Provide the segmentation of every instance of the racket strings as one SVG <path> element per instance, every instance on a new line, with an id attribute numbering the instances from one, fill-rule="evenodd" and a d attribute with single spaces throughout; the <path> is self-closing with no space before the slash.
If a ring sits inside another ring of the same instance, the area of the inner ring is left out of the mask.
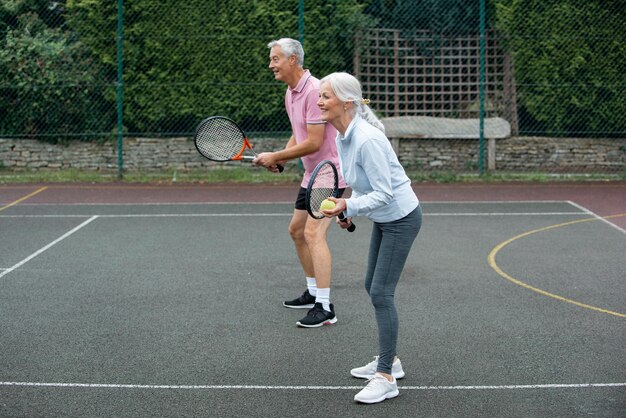
<path id="1" fill-rule="evenodd" d="M 205 157 L 215 160 L 228 160 L 232 159 L 241 153 L 244 148 L 245 137 L 239 128 L 227 120 L 221 119 L 212 119 L 200 126 L 196 134 L 196 145 L 198 149 Z"/>
<path id="2" fill-rule="evenodd" d="M 310 192 L 310 207 L 314 217 L 321 218 L 325 216 L 319 211 L 321 203 L 326 199 L 335 195 L 335 172 L 329 164 L 325 164 L 317 173 L 317 174 L 313 180 L 312 186 Z"/>

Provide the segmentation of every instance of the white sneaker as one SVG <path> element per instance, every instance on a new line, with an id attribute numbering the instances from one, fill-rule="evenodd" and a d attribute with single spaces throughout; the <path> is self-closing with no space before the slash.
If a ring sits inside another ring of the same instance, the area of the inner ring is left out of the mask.
<path id="1" fill-rule="evenodd" d="M 369 380 L 367 386 L 354 396 L 354 401 L 369 404 L 381 402 L 387 399 L 393 398 L 399 395 L 396 378 L 393 382 L 389 382 L 383 375 L 376 373 L 373 378 Z"/>
<path id="2" fill-rule="evenodd" d="M 362 367 L 352 369 L 350 373 L 354 377 L 366 379 L 372 379 L 377 370 L 379 356 L 375 356 L 375 360 Z M 396 379 L 402 379 L 405 375 L 399 358 L 397 358 L 393 361 L 391 375 Z"/>

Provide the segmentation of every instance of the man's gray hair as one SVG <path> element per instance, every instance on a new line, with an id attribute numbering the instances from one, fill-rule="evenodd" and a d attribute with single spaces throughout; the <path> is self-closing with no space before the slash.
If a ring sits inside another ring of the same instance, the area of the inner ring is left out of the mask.
<path id="1" fill-rule="evenodd" d="M 279 46 L 282 50 L 286 57 L 294 55 L 299 66 L 302 67 L 304 66 L 304 51 L 301 43 L 295 39 L 287 38 L 280 38 L 282 39 L 272 41 L 268 44 L 268 48 L 272 48 L 275 46 Z"/>

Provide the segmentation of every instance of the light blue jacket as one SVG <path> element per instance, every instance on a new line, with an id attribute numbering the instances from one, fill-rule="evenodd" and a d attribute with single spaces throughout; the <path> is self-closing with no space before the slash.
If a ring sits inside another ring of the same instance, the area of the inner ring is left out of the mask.
<path id="1" fill-rule="evenodd" d="M 411 183 L 384 133 L 356 114 L 344 136 L 338 133 L 336 140 L 342 175 L 353 191 L 350 198 L 346 200 L 347 208 L 345 212 L 347 217 L 366 216 L 374 222 L 390 222 L 403 218 L 414 210 L 419 204 L 418 199 L 411 187 Z"/>

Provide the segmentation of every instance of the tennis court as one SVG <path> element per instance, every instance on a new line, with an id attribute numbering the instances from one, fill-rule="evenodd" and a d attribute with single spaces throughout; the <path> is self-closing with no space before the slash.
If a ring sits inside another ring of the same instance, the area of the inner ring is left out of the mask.
<path id="1" fill-rule="evenodd" d="M 318 329 L 304 329 L 294 326 L 305 312 L 282 308 L 282 301 L 296 296 L 304 290 L 301 270 L 286 230 L 297 185 L 76 185 L 30 184 L 0 185 L 0 353 L 0 416 L 173 416 L 250 417 L 303 416 L 536 417 L 625 416 L 626 408 L 626 182 L 591 182 L 587 183 L 414 185 L 424 210 L 424 223 L 399 284 L 396 300 L 401 322 L 398 348 L 407 376 L 399 381 L 400 397 L 374 405 L 355 404 L 352 397 L 366 382 L 351 377 L 348 370 L 371 361 L 377 346 L 373 311 L 362 284 L 370 230 L 368 220 L 357 217 L 358 229 L 351 234 L 333 226 L 328 234 L 334 261 L 332 292 L 338 323 Z"/>

